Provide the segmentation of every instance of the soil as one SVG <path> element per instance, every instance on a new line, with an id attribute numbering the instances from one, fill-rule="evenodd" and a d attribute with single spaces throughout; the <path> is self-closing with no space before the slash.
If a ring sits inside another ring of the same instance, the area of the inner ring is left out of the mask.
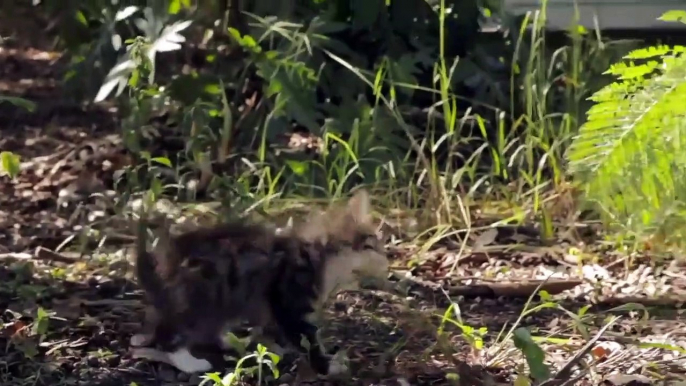
<path id="1" fill-rule="evenodd" d="M 482 385 L 511 384 L 528 373 L 525 360 L 509 339 L 498 340 L 499 331 L 508 331 L 516 321 L 536 335 L 556 338 L 539 342 L 552 369 L 561 369 L 604 324 L 609 314 L 623 315 L 593 347 L 580 363 L 584 377 L 577 384 L 598 385 L 612 373 L 628 374 L 636 379 L 686 379 L 686 336 L 681 307 L 686 291 L 686 279 L 678 265 L 667 262 L 658 267 L 639 258 L 627 265 L 619 264 L 625 257 L 605 254 L 602 244 L 588 249 L 604 255 L 603 264 L 567 263 L 563 247 L 553 248 L 508 231 L 499 234 L 491 252 L 473 251 L 458 258 L 458 247 L 446 245 L 430 250 L 412 270 L 397 269 L 398 285 L 406 290 L 404 296 L 381 291 L 366 291 L 339 295 L 328 311 L 324 339 L 345 349 L 351 361 L 352 378 L 341 384 L 378 385 Z M 197 384 L 201 378 L 180 373 L 168 366 L 130 358 L 128 341 L 141 322 L 141 293 L 133 281 L 126 250 L 131 234 L 124 228 L 104 246 L 80 242 L 86 229 L 106 217 L 108 213 L 83 197 L 87 193 L 107 187 L 122 153 L 116 110 L 108 106 L 87 106 L 68 102 L 60 86 L 66 63 L 47 48 L 49 40 L 36 37 L 0 46 L 0 95 L 24 97 L 37 105 L 33 113 L 8 103 L 0 103 L 0 150 L 18 153 L 24 165 L 16 180 L 0 176 L 0 308 L 3 312 L 0 327 L 0 383 L 4 385 L 142 385 Z M 525 280 L 544 279 L 551 275 L 560 282 L 543 286 L 550 293 L 551 299 L 534 298 L 534 304 L 548 307 L 519 319 L 537 285 Z M 394 266 L 405 268 L 416 258 L 417 248 L 405 245 L 394 249 Z M 296 384 L 296 373 L 287 368 L 277 384 Z M 483 343 L 469 333 L 468 327 L 487 329 Z M 459 314 L 464 331 L 450 320 L 438 334 L 441 319 L 456 320 Z M 64 207 L 60 197 L 69 197 Z M 312 384 L 337 383 L 323 380 Z"/>

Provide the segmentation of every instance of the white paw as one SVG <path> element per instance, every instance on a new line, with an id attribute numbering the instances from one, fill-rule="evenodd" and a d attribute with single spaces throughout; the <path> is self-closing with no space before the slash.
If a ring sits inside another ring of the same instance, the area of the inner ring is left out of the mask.
<path id="1" fill-rule="evenodd" d="M 188 374 L 202 372 L 207 372 L 211 370 L 212 366 L 209 361 L 194 357 L 185 347 L 172 352 L 168 353 L 169 360 L 172 365 L 181 371 Z"/>
<path id="2" fill-rule="evenodd" d="M 153 338 L 151 334 L 134 334 L 130 339 L 130 345 L 135 347 L 139 347 L 148 345 L 152 340 Z"/>
<path id="3" fill-rule="evenodd" d="M 169 359 L 167 353 L 153 348 L 143 347 L 139 348 L 135 348 L 131 349 L 132 358 L 139 359 L 145 359 L 153 362 L 157 362 L 170 364 Z"/>
<path id="4" fill-rule="evenodd" d="M 151 348 L 143 347 L 145 348 L 135 348 L 131 350 L 133 358 L 140 359 L 145 359 L 154 362 L 165 363 L 172 366 L 185 373 L 208 372 L 212 366 L 208 361 L 193 357 L 187 349 L 183 348 L 173 352 L 166 352 Z"/>
<path id="5" fill-rule="evenodd" d="M 345 376 L 349 374 L 349 359 L 346 354 L 344 350 L 340 350 L 331 358 L 328 371 L 328 376 L 333 377 L 338 377 Z"/>

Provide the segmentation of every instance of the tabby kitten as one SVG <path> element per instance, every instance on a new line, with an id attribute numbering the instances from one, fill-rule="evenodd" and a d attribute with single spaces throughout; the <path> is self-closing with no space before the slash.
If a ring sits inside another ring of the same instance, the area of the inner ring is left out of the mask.
<path id="1" fill-rule="evenodd" d="M 162 238 L 157 250 L 150 252 L 139 246 L 137 257 L 137 277 L 151 304 L 152 316 L 148 323 L 152 330 L 153 340 L 160 343 L 172 364 L 184 372 L 206 371 L 221 364 L 222 334 L 242 319 L 248 319 L 251 325 L 276 330 L 272 335 L 282 335 L 290 344 L 306 355 L 312 368 L 320 374 L 330 374 L 335 367 L 317 339 L 317 320 L 325 301 L 336 292 L 357 288 L 361 279 L 387 280 L 388 264 L 383 243 L 377 238 L 370 214 L 369 195 L 362 189 L 350 199 L 345 207 L 335 207 L 324 213 L 312 216 L 307 222 L 280 232 L 265 226 L 238 222 L 192 231 L 173 237 Z M 132 337 L 132 345 L 138 345 L 149 340 L 144 334 Z M 310 343 L 306 349 L 301 343 L 303 336 Z M 174 341 L 178 335 L 182 343 Z"/>

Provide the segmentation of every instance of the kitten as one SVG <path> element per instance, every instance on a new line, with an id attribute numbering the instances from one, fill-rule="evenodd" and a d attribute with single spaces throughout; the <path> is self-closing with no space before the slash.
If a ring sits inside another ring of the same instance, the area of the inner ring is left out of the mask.
<path id="1" fill-rule="evenodd" d="M 276 329 L 275 335 L 282 335 L 290 344 L 306 355 L 312 368 L 320 374 L 330 374 L 337 366 L 324 351 L 318 339 L 316 322 L 326 300 L 336 292 L 358 288 L 360 279 L 371 278 L 385 281 L 388 274 L 388 262 L 383 243 L 377 238 L 370 214 L 369 195 L 362 189 L 350 199 L 344 208 L 335 207 L 324 213 L 312 216 L 309 221 L 277 232 L 266 226 L 237 222 L 189 232 L 173 237 L 163 236 L 156 251 L 146 252 L 144 243 L 139 242 L 137 261 L 137 276 L 152 306 L 151 328 L 153 340 L 167 344 L 162 349 L 176 367 L 185 372 L 205 371 L 221 365 L 222 333 L 241 319 L 248 319 L 253 326 Z M 303 336 L 308 342 L 307 348 L 301 344 Z M 141 343 L 140 335 L 131 344 Z M 181 344 L 173 340 L 181 335 Z"/>

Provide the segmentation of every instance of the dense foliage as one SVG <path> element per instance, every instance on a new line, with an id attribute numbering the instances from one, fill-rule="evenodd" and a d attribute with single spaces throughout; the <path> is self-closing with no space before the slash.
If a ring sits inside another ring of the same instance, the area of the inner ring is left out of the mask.
<path id="1" fill-rule="evenodd" d="M 612 224 L 621 226 L 630 235 L 654 237 L 654 244 L 683 246 L 683 233 L 686 217 L 684 205 L 686 201 L 686 157 L 681 149 L 686 105 L 682 102 L 686 94 L 686 48 L 682 46 L 658 46 L 631 51 L 623 61 L 611 66 L 608 72 L 619 79 L 593 95 L 592 99 L 596 103 L 588 112 L 588 122 L 584 125 L 570 150 L 571 170 L 584 180 L 586 195 Z M 662 20 L 681 21 L 686 20 L 684 11 L 673 11 L 665 14 Z"/>
<path id="2" fill-rule="evenodd" d="M 401 0 L 353 1 L 334 0 L 269 2 L 265 0 L 239 1 L 134 1 L 101 0 L 88 2 L 42 2 L 73 62 L 65 78 L 74 98 L 101 103 L 114 98 L 120 112 L 122 130 L 127 146 L 152 173 L 130 173 L 127 186 L 136 191 L 141 185 L 183 199 L 214 199 L 233 207 L 258 204 L 261 209 L 268 209 L 275 196 L 336 197 L 362 182 L 386 197 L 388 207 L 425 208 L 417 217 L 432 224 L 471 223 L 468 206 L 482 198 L 505 202 L 504 222 L 540 221 L 544 237 L 554 232 L 551 217 L 573 219 L 577 211 L 574 192 L 565 176 L 565 153 L 586 111 L 585 97 L 607 81 L 598 75 L 613 62 L 610 46 L 593 40 L 584 28 L 574 27 L 567 34 L 569 45 L 550 52 L 544 34 L 545 12 L 516 19 L 503 12 L 498 2 Z M 650 61 L 641 67 L 612 66 L 610 72 L 627 79 L 600 92 L 570 156 L 577 175 L 589 178 L 584 188 L 592 202 L 600 202 L 601 213 L 619 224 L 625 212 L 631 232 L 670 223 L 682 200 L 670 192 L 681 192 L 676 178 L 638 167 L 644 163 L 668 164 L 678 161 L 677 141 L 658 140 L 648 115 L 668 119 L 664 111 L 678 112 L 660 93 L 674 94 L 663 85 L 680 72 L 680 49 L 662 48 L 633 52 L 632 60 L 658 55 L 670 57 L 666 62 Z M 645 84 L 644 74 L 657 69 L 660 62 L 664 74 Z M 499 32 L 484 33 L 483 25 L 498 22 Z M 622 100 L 617 96 L 647 85 L 633 97 Z M 604 111 L 619 110 L 618 118 L 606 118 Z M 628 170 L 643 170 L 626 179 Z M 662 99 L 648 110 L 648 103 Z"/>
<path id="3" fill-rule="evenodd" d="M 487 132 L 495 133 L 492 123 L 458 121 L 476 100 L 489 108 L 477 108 L 485 116 L 495 116 L 492 106 L 509 106 L 508 68 L 477 49 L 479 21 L 495 7 L 475 1 L 435 3 L 411 0 L 403 1 L 285 1 L 275 8 L 271 2 L 254 1 L 204 2 L 192 6 L 187 1 L 158 1 L 147 7 L 133 2 L 127 5 L 106 1 L 94 2 L 69 9 L 47 1 L 46 7 L 57 13 L 76 12 L 76 20 L 60 23 L 64 42 L 73 54 L 74 70 L 67 76 L 81 93 L 89 91 L 82 86 L 90 80 L 96 103 L 117 94 L 125 132 L 131 137 L 130 148 L 142 150 L 138 142 L 156 116 L 167 130 L 161 138 L 170 154 L 184 153 L 172 163 L 186 171 L 207 170 L 210 163 L 218 174 L 245 175 L 230 182 L 244 194 L 272 194 L 285 189 L 293 193 L 312 195 L 337 195 L 355 183 L 398 181 L 401 187 L 418 177 L 415 165 L 419 156 L 426 172 L 432 169 L 429 164 L 456 168 L 479 149 Z M 439 170 L 435 170 L 420 185 L 437 185 Z M 503 75 L 489 81 L 488 63 Z M 482 138 L 481 143 L 471 144 L 473 134 Z"/>

